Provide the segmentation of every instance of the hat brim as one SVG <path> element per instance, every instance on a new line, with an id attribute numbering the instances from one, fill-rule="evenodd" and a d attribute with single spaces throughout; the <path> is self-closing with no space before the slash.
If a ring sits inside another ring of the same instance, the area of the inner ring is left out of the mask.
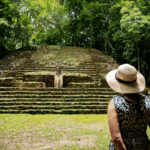
<path id="1" fill-rule="evenodd" d="M 106 80 L 109 86 L 115 91 L 119 93 L 137 93 L 142 92 L 145 88 L 145 79 L 143 75 L 141 73 L 137 72 L 137 79 L 135 83 L 129 84 L 122 83 L 116 80 L 115 75 L 117 71 L 117 69 L 115 70 L 113 70 L 109 72 L 106 76 Z"/>

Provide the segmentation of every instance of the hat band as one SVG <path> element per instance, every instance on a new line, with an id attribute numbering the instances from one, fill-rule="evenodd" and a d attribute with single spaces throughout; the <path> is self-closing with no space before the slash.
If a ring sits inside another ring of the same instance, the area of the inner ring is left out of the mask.
<path id="1" fill-rule="evenodd" d="M 115 77 L 118 82 L 127 84 L 131 84 L 135 82 L 136 82 L 137 78 L 133 81 L 124 81 L 120 79 L 117 75 L 117 73 L 116 71 Z"/>

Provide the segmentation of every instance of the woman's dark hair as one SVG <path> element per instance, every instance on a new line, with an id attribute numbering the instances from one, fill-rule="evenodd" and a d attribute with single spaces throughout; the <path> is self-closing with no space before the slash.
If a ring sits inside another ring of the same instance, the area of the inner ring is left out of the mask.
<path id="1" fill-rule="evenodd" d="M 135 100 L 137 104 L 135 106 L 137 110 L 140 114 L 141 115 L 143 115 L 143 112 L 141 111 L 140 100 L 140 94 L 138 93 L 134 93 L 130 94 L 126 94 L 125 96 L 129 98 L 130 99 L 134 99 Z"/>

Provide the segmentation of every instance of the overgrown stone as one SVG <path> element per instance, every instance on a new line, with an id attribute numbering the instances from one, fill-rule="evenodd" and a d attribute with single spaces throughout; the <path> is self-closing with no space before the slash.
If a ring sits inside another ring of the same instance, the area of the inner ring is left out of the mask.
<path id="1" fill-rule="evenodd" d="M 4 78 L 0 78 L 0 86 L 11 86 L 12 83 L 14 78 L 12 77 L 2 77 Z"/>
<path id="2" fill-rule="evenodd" d="M 23 81 L 27 82 L 30 81 L 44 82 L 45 83 L 47 87 L 54 87 L 54 78 L 55 72 L 41 71 L 43 72 L 29 72 L 24 74 L 23 77 Z M 67 87 L 68 83 L 71 82 L 91 82 L 93 81 L 90 75 L 88 75 L 80 73 L 63 73 L 63 87 Z"/>
<path id="3" fill-rule="evenodd" d="M 63 77 L 63 87 L 67 87 L 70 82 L 92 82 L 93 81 L 90 75 L 79 73 L 65 73 Z"/>
<path id="4" fill-rule="evenodd" d="M 44 82 L 14 82 L 13 84 L 12 82 L 12 87 L 21 87 L 19 88 L 26 87 L 32 87 L 41 88 L 39 87 L 45 88 L 46 86 Z"/>
<path id="5" fill-rule="evenodd" d="M 42 71 L 40 72 L 29 72 L 24 74 L 23 77 L 23 81 L 27 82 L 30 81 L 44 82 L 47 88 L 48 87 L 54 87 L 54 77 L 55 73 L 54 72 Z"/>
<path id="6" fill-rule="evenodd" d="M 104 87 L 109 87 L 109 86 L 107 82 L 105 77 L 104 77 L 100 79 L 101 81 L 101 86 Z"/>
<path id="7" fill-rule="evenodd" d="M 94 88 L 102 86 L 101 85 L 97 83 L 91 82 L 70 82 L 67 87 L 72 88 Z"/>

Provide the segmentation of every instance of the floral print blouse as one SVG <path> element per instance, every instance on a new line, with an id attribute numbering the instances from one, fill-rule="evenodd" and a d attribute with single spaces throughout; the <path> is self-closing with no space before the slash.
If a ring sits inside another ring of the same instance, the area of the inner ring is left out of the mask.
<path id="1" fill-rule="evenodd" d="M 147 125 L 150 125 L 150 100 L 146 95 L 142 94 L 140 96 L 140 100 L 139 104 L 141 111 L 138 111 L 136 107 L 136 105 L 134 105 L 130 99 L 122 94 L 119 95 L 114 97 L 113 98 L 113 102 L 115 106 L 118 116 L 120 130 L 122 137 L 124 143 L 127 149 L 128 150 L 148 150 L 149 142 L 148 136 L 146 135 Z M 109 150 L 116 150 L 115 146 L 114 145 L 112 139 L 110 141 Z"/>

